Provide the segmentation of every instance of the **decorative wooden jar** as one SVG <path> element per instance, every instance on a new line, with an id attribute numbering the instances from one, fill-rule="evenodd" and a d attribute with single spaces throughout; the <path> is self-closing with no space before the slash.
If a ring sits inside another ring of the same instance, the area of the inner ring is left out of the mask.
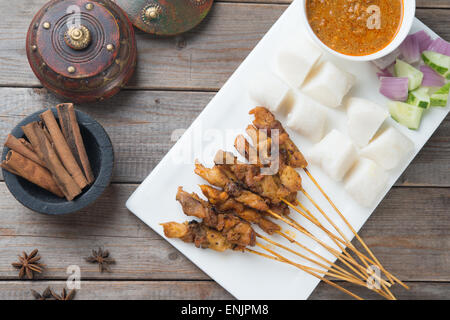
<path id="1" fill-rule="evenodd" d="M 26 48 L 28 59 L 32 69 L 43 85 L 56 94 L 76 103 L 99 101 L 109 98 L 119 92 L 125 85 L 135 71 L 137 52 L 134 31 L 132 25 L 127 16 L 115 3 L 109 0 L 53 0 L 48 3 L 36 14 L 28 30 Z"/>
<path id="2" fill-rule="evenodd" d="M 128 15 L 133 24 L 138 28 L 148 33 L 165 36 L 171 36 L 183 33 L 197 26 L 208 14 L 213 4 L 213 0 L 114 0 Z"/>

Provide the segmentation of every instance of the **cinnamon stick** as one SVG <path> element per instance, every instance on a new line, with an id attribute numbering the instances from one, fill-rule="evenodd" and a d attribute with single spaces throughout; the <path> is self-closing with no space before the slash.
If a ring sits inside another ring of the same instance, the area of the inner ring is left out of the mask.
<path id="1" fill-rule="evenodd" d="M 73 104 L 69 103 L 65 103 L 57 106 L 58 116 L 62 131 L 70 148 L 78 163 L 83 170 L 86 178 L 89 184 L 92 184 L 95 179 L 91 167 L 80 131 L 75 111 Z"/>
<path id="2" fill-rule="evenodd" d="M 23 131 L 30 142 L 34 150 L 41 160 L 46 164 L 46 168 L 50 171 L 57 185 L 63 193 L 67 200 L 71 201 L 83 191 L 81 189 L 77 184 L 72 177 L 66 170 L 60 160 L 56 152 L 47 138 L 43 130 L 39 125 L 38 122 L 32 122 L 22 127 Z"/>
<path id="3" fill-rule="evenodd" d="M 6 160 L 1 163 L 0 166 L 4 169 L 27 180 L 52 193 L 60 197 L 64 197 L 64 195 L 56 184 L 50 172 L 45 168 L 30 159 L 27 158 L 18 152 L 14 150 L 10 150 L 6 156 Z"/>
<path id="4" fill-rule="evenodd" d="M 18 140 L 26 147 L 34 152 L 31 145 L 28 141 L 23 138 L 19 138 Z"/>
<path id="5" fill-rule="evenodd" d="M 81 189 L 82 189 L 88 185 L 88 183 L 83 173 L 66 141 L 64 136 L 60 129 L 58 124 L 53 114 L 52 110 L 49 109 L 40 115 L 40 116 L 44 123 L 53 143 L 53 145 L 57 152 L 64 166 L 75 181 Z"/>
<path id="6" fill-rule="evenodd" d="M 45 135 L 49 142 L 50 142 L 53 146 L 54 142 L 47 128 L 43 122 L 41 121 L 38 122 L 39 125 L 42 129 Z"/>
<path id="7" fill-rule="evenodd" d="M 10 134 L 9 134 L 5 143 L 5 146 L 15 151 L 25 157 L 33 161 L 41 166 L 45 167 L 45 163 L 39 159 L 37 155 L 33 150 L 28 147 L 27 142 L 23 139 L 18 139 L 12 135 Z"/>

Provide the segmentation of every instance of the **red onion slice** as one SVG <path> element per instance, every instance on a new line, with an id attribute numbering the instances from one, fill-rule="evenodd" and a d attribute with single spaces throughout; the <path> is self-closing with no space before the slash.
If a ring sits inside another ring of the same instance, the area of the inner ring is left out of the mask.
<path id="1" fill-rule="evenodd" d="M 420 61 L 421 55 L 420 57 L 421 52 L 420 51 L 419 40 L 417 36 L 413 35 L 410 35 L 406 37 L 406 38 L 400 46 L 400 50 L 402 54 L 403 58 L 407 63 L 412 64 Z"/>
<path id="2" fill-rule="evenodd" d="M 393 77 L 393 75 L 388 69 L 390 68 L 385 68 L 387 69 L 380 70 L 377 74 L 378 78 L 380 79 L 382 77 Z"/>
<path id="3" fill-rule="evenodd" d="M 406 101 L 408 96 L 408 86 L 409 80 L 408 78 L 392 77 L 381 77 L 380 80 L 381 85 L 380 88 L 380 93 L 392 100 L 397 101 Z"/>
<path id="4" fill-rule="evenodd" d="M 427 49 L 428 51 L 432 51 L 445 55 L 450 56 L 450 43 L 440 38 L 437 38 L 431 42 Z"/>
<path id="5" fill-rule="evenodd" d="M 422 86 L 429 87 L 442 87 L 445 83 L 445 79 L 439 74 L 429 67 L 425 65 L 421 65 L 423 66 L 420 66 L 420 70 L 424 75 L 423 79 Z"/>
<path id="6" fill-rule="evenodd" d="M 427 50 L 432 41 L 431 37 L 423 30 L 420 31 L 413 34 L 411 35 L 413 36 L 418 40 L 420 52 Z"/>
<path id="7" fill-rule="evenodd" d="M 376 66 L 381 70 L 383 70 L 394 64 L 396 60 L 399 56 L 401 53 L 399 48 L 398 48 L 395 50 L 390 54 L 384 57 L 372 61 L 372 63 Z"/>

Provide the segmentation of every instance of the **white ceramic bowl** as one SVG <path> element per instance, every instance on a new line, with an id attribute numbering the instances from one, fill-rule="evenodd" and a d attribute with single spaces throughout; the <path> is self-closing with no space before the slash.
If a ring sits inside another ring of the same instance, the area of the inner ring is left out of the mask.
<path id="1" fill-rule="evenodd" d="M 369 55 L 359 56 L 355 56 L 343 54 L 336 51 L 332 49 L 322 42 L 316 35 L 309 24 L 306 9 L 306 0 L 298 0 L 302 2 L 302 15 L 311 38 L 323 48 L 334 55 L 346 59 L 356 61 L 369 61 L 378 59 L 383 57 L 387 55 L 397 49 L 404 40 L 408 34 L 412 26 L 414 20 L 416 7 L 416 0 L 402 0 L 403 4 L 403 17 L 401 25 L 399 30 L 397 34 L 390 44 L 383 49 L 379 51 Z"/>

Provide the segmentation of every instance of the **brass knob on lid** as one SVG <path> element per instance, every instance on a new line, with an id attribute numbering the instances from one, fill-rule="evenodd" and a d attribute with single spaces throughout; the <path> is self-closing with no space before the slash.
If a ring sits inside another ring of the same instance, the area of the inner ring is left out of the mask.
<path id="1" fill-rule="evenodd" d="M 91 42 L 91 35 L 89 29 L 84 26 L 73 26 L 75 27 L 70 27 L 65 34 L 64 37 L 66 44 L 73 49 L 77 50 L 81 50 L 86 48 L 87 47 L 88 47 Z"/>
<path id="2" fill-rule="evenodd" d="M 157 19 L 160 18 L 162 11 L 161 7 L 157 4 L 153 4 L 149 5 L 143 9 L 142 19 L 145 23 L 149 23 L 152 22 Z"/>

